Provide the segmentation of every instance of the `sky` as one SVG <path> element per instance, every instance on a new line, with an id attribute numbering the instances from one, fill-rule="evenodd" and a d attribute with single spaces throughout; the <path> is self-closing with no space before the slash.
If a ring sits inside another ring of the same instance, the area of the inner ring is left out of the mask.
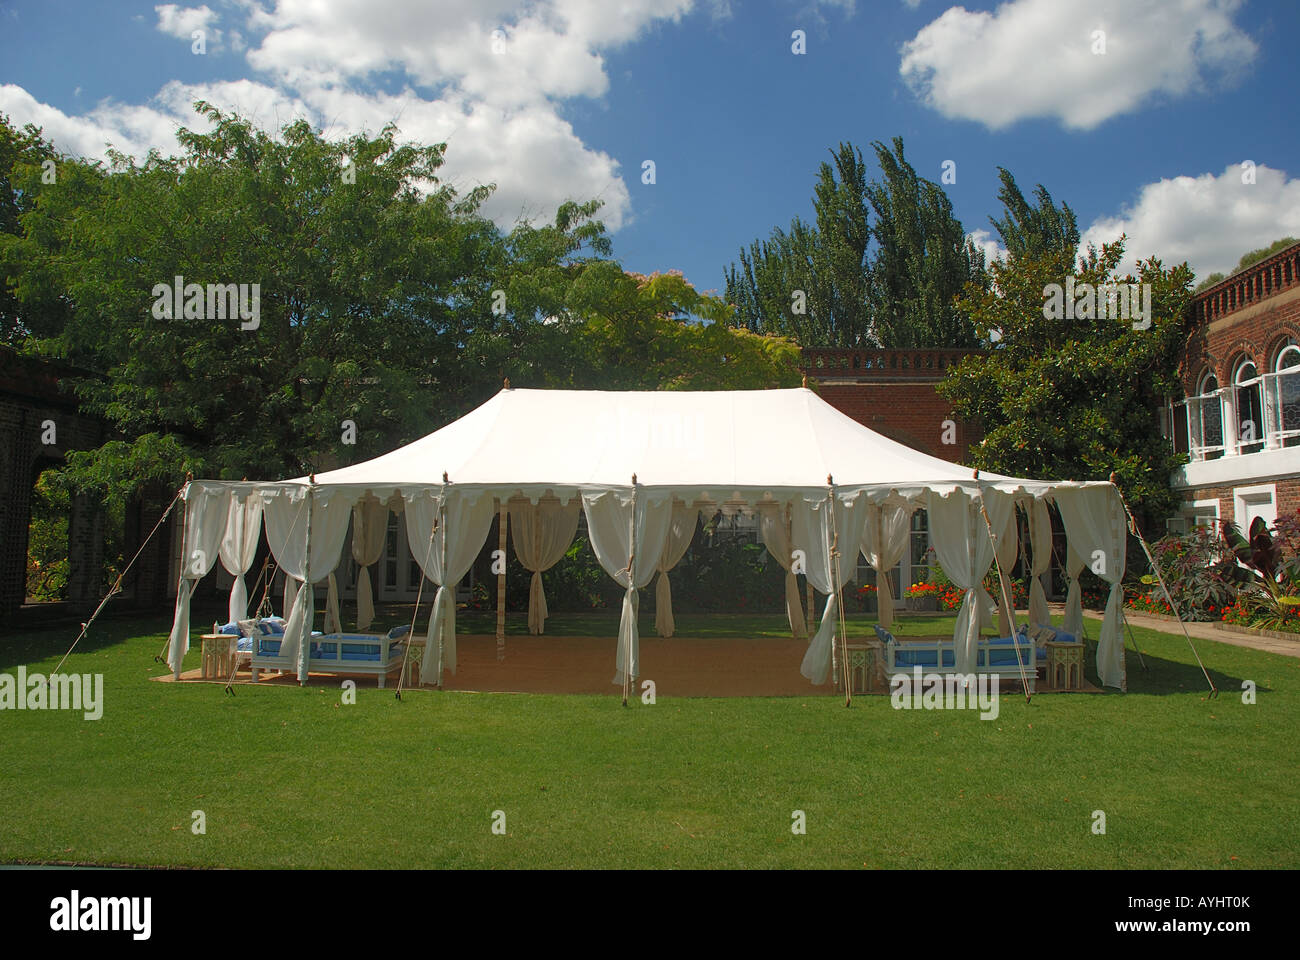
<path id="1" fill-rule="evenodd" d="M 1076 211 L 1085 244 L 1127 236 L 1127 262 L 1155 255 L 1167 265 L 1186 260 L 1199 275 L 1231 269 L 1243 252 L 1300 232 L 1300 133 L 1294 119 L 1300 6 L 1290 0 L 1023 0 L 955 5 L 939 0 L 213 0 L 198 5 L 71 0 L 0 0 L 0 111 L 17 124 L 34 123 L 63 152 L 102 159 L 108 145 L 142 159 L 151 147 L 174 154 L 178 126 L 207 129 L 190 105 L 201 98 L 273 130 L 303 116 L 332 139 L 397 123 L 402 140 L 448 143 L 446 175 L 458 188 L 497 184 L 483 211 L 506 230 L 520 218 L 545 222 L 563 200 L 600 198 L 617 259 L 636 272 L 679 270 L 699 289 L 723 291 L 725 269 L 749 243 L 798 216 L 810 220 L 816 170 L 842 140 L 859 145 L 875 170 L 870 143 L 903 136 L 907 157 L 920 174 L 943 184 L 968 235 L 996 255 L 997 166 L 1010 168 L 1026 195 L 1039 183 Z"/>

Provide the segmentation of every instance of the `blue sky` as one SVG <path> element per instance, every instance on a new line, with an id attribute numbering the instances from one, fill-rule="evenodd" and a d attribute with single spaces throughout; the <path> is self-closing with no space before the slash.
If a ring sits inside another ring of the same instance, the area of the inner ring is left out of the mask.
<path id="1" fill-rule="evenodd" d="M 0 110 L 18 122 L 35 122 L 64 151 L 101 157 L 106 142 L 140 156 L 151 146 L 173 151 L 176 125 L 196 122 L 187 105 L 199 96 L 274 128 L 300 115 L 335 136 L 395 120 L 409 139 L 449 142 L 448 174 L 457 184 L 498 183 L 487 212 L 505 227 L 520 215 L 546 219 L 563 198 L 603 197 L 617 257 L 637 272 L 679 269 L 699 288 L 722 290 L 724 269 L 740 247 L 799 216 L 809 217 L 816 167 L 842 139 L 861 146 L 903 135 L 908 157 L 921 174 L 939 181 L 944 160 L 956 162 L 956 182 L 945 186 L 967 231 L 990 243 L 999 163 L 1012 170 L 1026 193 L 1039 182 L 1076 210 L 1086 240 L 1110 240 L 1127 231 L 1130 254 L 1189 262 L 1200 273 L 1230 268 L 1243 251 L 1300 232 L 1300 168 L 1293 100 L 1300 4 L 1255 0 L 1013 0 L 1000 4 L 935 0 L 766 0 L 527 0 L 209 0 L 202 4 L 0 0 Z M 654 160 L 656 183 L 642 184 L 644 160 Z M 795 30 L 805 31 L 806 53 L 791 52 Z M 202 31 L 205 53 L 194 53 L 194 30 Z"/>

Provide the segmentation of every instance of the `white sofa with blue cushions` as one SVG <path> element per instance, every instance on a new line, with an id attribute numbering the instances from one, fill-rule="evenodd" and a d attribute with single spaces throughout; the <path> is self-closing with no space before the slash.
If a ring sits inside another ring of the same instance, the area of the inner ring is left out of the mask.
<path id="1" fill-rule="evenodd" d="M 377 676 L 380 689 L 384 687 L 388 676 L 401 669 L 406 650 L 404 638 L 410 626 L 396 627 L 386 635 L 356 634 L 313 634 L 308 663 L 308 673 Z M 252 679 L 257 681 L 262 670 L 296 673 L 298 664 L 281 654 L 283 632 L 276 634 L 265 634 L 253 638 L 254 646 L 251 659 Z"/>
<path id="2" fill-rule="evenodd" d="M 950 674 L 956 672 L 955 643 L 951 638 L 901 641 L 878 625 L 875 630 L 885 649 L 885 672 L 891 684 L 894 676 L 911 675 L 918 666 L 926 673 Z M 1031 694 L 1036 690 L 1037 671 L 1042 654 L 1041 647 L 1021 629 L 1016 638 L 980 638 L 973 672 L 996 675 L 1008 679 L 1019 679 L 1023 672 Z"/>

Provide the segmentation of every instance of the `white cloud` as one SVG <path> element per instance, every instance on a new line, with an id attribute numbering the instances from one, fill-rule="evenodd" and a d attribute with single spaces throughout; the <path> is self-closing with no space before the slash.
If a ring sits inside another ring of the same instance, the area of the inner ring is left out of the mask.
<path id="1" fill-rule="evenodd" d="M 984 229 L 977 229 L 967 234 L 967 239 L 978 249 L 984 252 L 986 265 L 998 259 L 1006 259 L 1007 251 L 994 236 L 991 231 Z"/>
<path id="2" fill-rule="evenodd" d="M 1258 45 L 1232 22 L 1242 0 L 1096 0 L 1087 4 L 1049 0 L 1009 0 L 991 13 L 952 6 L 902 47 L 900 76 L 926 104 L 949 118 L 974 120 L 996 130 L 1027 118 L 1057 118 L 1066 128 L 1091 130 L 1111 117 L 1132 112 L 1157 96 L 1181 96 L 1205 87 L 1211 77 L 1223 79 L 1253 61 Z M 1093 53 L 1098 30 L 1104 31 L 1105 54 Z"/>
<path id="3" fill-rule="evenodd" d="M 1254 184 L 1242 183 L 1243 169 L 1234 163 L 1217 176 L 1209 173 L 1165 179 L 1143 186 L 1135 204 L 1110 217 L 1098 218 L 1082 235 L 1081 251 L 1091 242 L 1098 248 L 1126 233 L 1125 260 L 1120 269 L 1131 272 L 1136 261 L 1156 254 L 1167 267 L 1186 260 L 1201 278 L 1214 271 L 1231 271 L 1243 253 L 1287 236 L 1300 236 L 1300 179 L 1288 179 L 1284 171 L 1257 165 Z"/>
<path id="4" fill-rule="evenodd" d="M 321 0 L 231 0 L 241 29 L 228 31 L 232 50 L 244 50 L 252 75 L 234 82 L 187 84 L 172 80 L 144 105 L 105 100 L 86 113 L 74 116 L 37 101 L 20 86 L 0 85 L 0 109 L 19 123 L 36 122 L 62 151 L 102 158 L 106 143 L 140 158 L 152 147 L 176 153 L 175 127 L 206 128 L 190 107 L 196 98 L 239 112 L 269 131 L 302 116 L 334 138 L 396 122 L 403 140 L 449 143 L 444 177 L 462 189 L 493 180 L 499 186 L 484 212 L 506 227 L 521 215 L 544 220 L 566 199 L 603 198 L 602 219 L 615 231 L 631 217 L 631 198 L 615 158 L 584 143 L 560 112 L 566 100 L 578 97 L 599 98 L 609 90 L 604 55 L 659 25 L 677 23 L 692 10 L 694 0 L 631 0 L 618 4 L 595 0 Z M 156 7 L 159 31 L 188 40 L 194 29 L 208 29 L 211 50 L 218 16 L 209 6 L 187 8 L 166 4 Z M 728 15 L 726 0 L 707 0 L 706 10 L 715 17 Z M 494 30 L 505 40 L 494 53 Z"/>
<path id="5" fill-rule="evenodd" d="M 182 8 L 175 4 L 163 4 L 154 7 L 158 17 L 157 29 L 161 32 L 186 41 L 192 40 L 194 31 L 201 31 L 210 45 L 215 47 L 221 37 L 221 31 L 215 27 L 219 15 L 206 5 L 194 8 Z"/>

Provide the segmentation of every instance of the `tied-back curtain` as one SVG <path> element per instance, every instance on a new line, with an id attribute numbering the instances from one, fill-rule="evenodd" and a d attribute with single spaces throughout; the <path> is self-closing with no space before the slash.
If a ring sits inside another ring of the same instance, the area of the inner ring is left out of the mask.
<path id="1" fill-rule="evenodd" d="M 230 498 L 226 529 L 220 545 L 220 558 L 223 565 L 234 579 L 228 600 L 228 623 L 246 619 L 249 599 L 244 576 L 252 565 L 260 538 L 262 515 L 262 500 L 257 494 L 251 494 L 242 500 L 233 493 Z"/>
<path id="2" fill-rule="evenodd" d="M 286 621 L 291 613 L 301 585 L 299 581 L 285 573 L 283 578 L 282 591 L 282 602 L 281 615 Z"/>
<path id="3" fill-rule="evenodd" d="M 1098 642 L 1097 671 L 1103 685 L 1121 688 L 1125 686 L 1124 658 L 1122 640 L 1123 575 L 1126 563 L 1127 529 L 1122 503 L 1115 487 L 1100 487 L 1057 491 L 1056 501 L 1071 546 L 1100 577 L 1111 585 Z"/>
<path id="4" fill-rule="evenodd" d="M 271 490 L 264 500 L 264 521 L 270 547 L 280 567 L 300 584 L 288 613 L 280 655 L 290 660 L 297 659 L 299 681 L 306 681 L 315 605 L 314 582 L 337 567 L 346 537 L 352 506 L 342 495 L 303 490 Z M 310 528 L 310 555 L 307 549 L 309 524 Z"/>
<path id="5" fill-rule="evenodd" d="M 792 537 L 794 548 L 805 551 L 807 579 L 819 592 L 827 595 L 827 601 L 818 630 L 811 640 L 801 664 L 801 674 L 815 684 L 825 684 L 830 671 L 840 603 L 838 590 L 854 579 L 864 523 L 869 505 L 865 496 L 858 496 L 851 506 L 836 496 L 833 506 L 823 497 L 815 500 L 797 499 L 792 503 Z M 838 551 L 838 563 L 832 564 L 832 551 Z M 833 524 L 830 514 L 833 509 Z"/>
<path id="6" fill-rule="evenodd" d="M 454 587 L 465 576 L 486 540 L 496 509 L 495 497 L 482 493 L 462 493 L 452 487 L 443 494 L 421 493 L 408 500 L 405 507 L 405 519 L 411 552 L 427 578 L 437 586 L 426 635 L 426 645 L 421 667 L 421 683 L 441 683 L 440 668 L 445 668 L 454 675 L 457 669 L 455 605 Z"/>
<path id="7" fill-rule="evenodd" d="M 583 495 L 583 505 L 593 550 L 602 567 L 625 591 L 621 614 L 616 660 L 617 670 L 613 683 L 635 680 L 639 667 L 639 637 L 637 619 L 639 612 L 639 588 L 644 587 L 657 571 L 673 516 L 671 499 L 666 497 L 649 502 L 645 496 L 609 492 Z M 632 556 L 632 527 L 635 523 L 635 557 Z"/>
<path id="8" fill-rule="evenodd" d="M 785 597 L 787 616 L 793 637 L 804 640 L 807 636 L 807 626 L 794 569 L 794 550 L 791 534 L 783 506 L 777 502 L 760 504 L 759 514 L 761 538 L 768 551 L 785 571 Z"/>
<path id="9" fill-rule="evenodd" d="M 1079 640 L 1083 635 L 1083 620 L 1080 576 L 1085 565 L 1084 560 L 1075 549 L 1073 543 L 1067 541 L 1067 562 L 1066 571 L 1069 583 L 1061 631 Z"/>
<path id="10" fill-rule="evenodd" d="M 981 626 L 987 606 L 987 596 L 981 584 L 993 561 L 994 549 L 977 502 L 964 492 L 957 491 L 947 498 L 931 490 L 928 495 L 928 513 L 932 540 L 938 561 L 951 582 L 966 592 L 954 626 L 955 666 L 958 673 L 974 673 Z M 1008 518 L 1014 511 L 1014 501 L 1008 496 L 984 491 L 983 500 L 993 530 L 1004 529 Z"/>
<path id="11" fill-rule="evenodd" d="M 867 509 L 861 542 L 861 552 L 875 571 L 878 591 L 878 621 L 885 629 L 892 625 L 894 602 L 888 574 L 901 560 L 910 539 L 910 529 L 909 525 L 912 509 L 907 507 L 870 504 Z"/>
<path id="12" fill-rule="evenodd" d="M 549 615 L 543 586 L 542 573 L 553 566 L 563 557 L 575 538 L 579 519 L 579 503 L 576 499 L 563 506 L 557 498 L 550 497 L 533 504 L 526 499 L 516 498 L 508 502 L 509 525 L 517 557 L 524 568 L 531 572 L 528 618 L 529 633 L 539 635 L 544 632 L 545 621 Z"/>
<path id="13" fill-rule="evenodd" d="M 370 568 L 381 559 L 387 532 L 388 506 L 373 496 L 358 502 L 353 508 L 353 526 L 351 550 L 352 558 L 359 566 L 356 587 L 357 613 L 357 631 L 364 632 L 374 620 L 374 609 Z"/>
<path id="14" fill-rule="evenodd" d="M 997 538 L 995 555 L 998 569 L 999 591 L 996 603 L 998 614 L 999 637 L 1011 637 L 1014 631 L 1014 596 L 1009 575 L 1015 564 L 1019 553 L 1018 534 L 1014 506 L 1007 514 L 1005 521 L 1000 527 L 994 524 L 993 531 Z M 988 529 L 981 516 L 981 525 L 987 535 Z M 1003 598 L 1010 598 L 1011 609 L 1007 609 L 1007 601 Z M 993 521 L 993 514 L 990 510 L 990 520 Z"/>
<path id="15" fill-rule="evenodd" d="M 1052 534 L 1050 513 L 1046 501 L 1034 499 L 1028 502 L 1027 510 L 1031 556 L 1031 576 L 1028 617 L 1031 623 L 1042 625 L 1050 625 L 1050 613 L 1042 578 L 1049 568 Z"/>
<path id="16" fill-rule="evenodd" d="M 190 482 L 185 495 L 184 543 L 173 625 L 169 639 L 169 661 L 174 677 L 179 678 L 184 657 L 189 648 L 191 598 L 195 584 L 210 571 L 217 560 L 229 515 L 230 494 L 228 489 L 208 488 Z"/>
<path id="17" fill-rule="evenodd" d="M 673 615 L 671 587 L 668 574 L 680 561 L 692 541 L 697 526 L 699 510 L 682 503 L 674 503 L 669 530 L 657 567 L 658 575 L 656 587 L 656 631 L 660 637 L 673 637 L 675 630 L 675 620 Z"/>

